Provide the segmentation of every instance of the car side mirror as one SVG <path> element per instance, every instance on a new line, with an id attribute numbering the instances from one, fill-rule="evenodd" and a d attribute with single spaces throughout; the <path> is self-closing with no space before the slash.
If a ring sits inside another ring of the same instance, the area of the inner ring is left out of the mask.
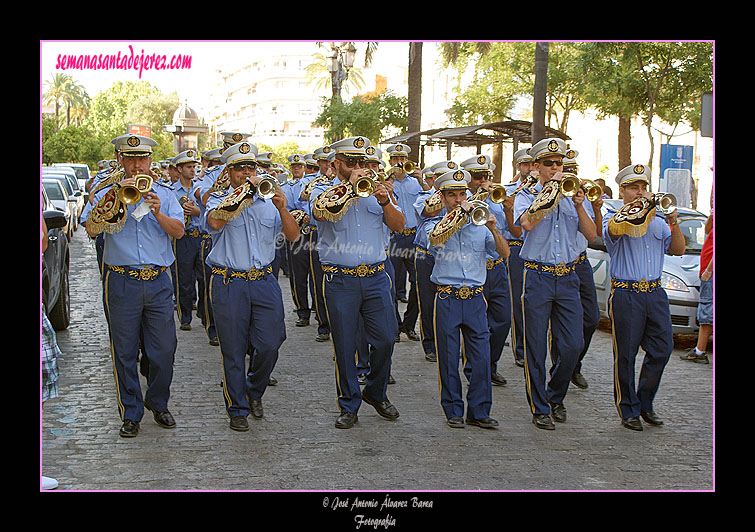
<path id="1" fill-rule="evenodd" d="M 57 210 L 48 210 L 43 212 L 43 217 L 48 230 L 56 228 L 62 228 L 66 226 L 67 222 L 67 218 L 65 213 Z"/>

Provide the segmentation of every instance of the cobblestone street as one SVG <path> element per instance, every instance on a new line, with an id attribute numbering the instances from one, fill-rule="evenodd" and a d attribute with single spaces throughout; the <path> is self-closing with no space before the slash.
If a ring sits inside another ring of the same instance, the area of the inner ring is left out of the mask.
<path id="1" fill-rule="evenodd" d="M 439 402 L 436 364 L 425 360 L 420 344 L 403 335 L 394 350 L 392 372 L 397 383 L 388 387 L 388 397 L 401 413 L 396 422 L 381 418 L 371 406 L 362 404 L 357 425 L 348 431 L 334 428 L 337 408 L 332 344 L 315 342 L 316 320 L 308 327 L 296 327 L 288 280 L 280 274 L 288 332 L 273 374 L 279 382 L 264 393 L 264 419 L 249 418 L 250 432 L 229 430 L 221 389 L 220 348 L 209 345 L 199 318 L 194 317 L 191 331 L 179 331 L 170 408 L 178 427 L 165 431 L 145 412 L 138 438 L 121 439 L 112 365 L 94 248 L 81 228 L 71 241 L 71 326 L 56 333 L 62 356 L 59 361 L 59 397 L 44 404 L 42 426 L 42 473 L 59 480 L 59 490 L 318 490 L 338 492 L 349 490 L 407 491 L 484 490 L 680 490 L 709 491 L 714 489 L 713 364 L 705 366 L 678 359 L 694 342 L 682 337 L 668 363 L 654 407 L 666 425 L 635 432 L 622 428 L 613 400 L 611 329 L 602 322 L 582 366 L 590 387 L 584 391 L 572 386 L 566 398 L 569 420 L 552 431 L 538 430 L 532 423 L 525 394 L 523 370 L 515 365 L 508 345 L 498 367 L 509 383 L 493 387 L 492 417 L 501 423 L 497 431 L 468 426 L 459 431 L 447 427 Z"/>

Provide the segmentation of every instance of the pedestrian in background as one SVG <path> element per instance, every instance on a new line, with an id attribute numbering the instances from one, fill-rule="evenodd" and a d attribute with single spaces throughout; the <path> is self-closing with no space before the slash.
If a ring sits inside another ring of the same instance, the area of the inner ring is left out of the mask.
<path id="1" fill-rule="evenodd" d="M 58 397 L 58 372 L 57 359 L 61 352 L 57 344 L 55 332 L 50 322 L 47 317 L 46 310 L 43 303 L 42 308 L 42 327 L 41 331 L 42 349 L 41 367 L 42 383 L 41 397 L 42 405 L 48 400 Z M 58 483 L 56 479 L 50 477 L 42 476 L 41 483 L 41 487 L 46 490 L 58 488 Z M 47 227 L 43 218 L 42 223 L 42 254 L 46 249 L 48 244 L 47 233 Z"/>
<path id="2" fill-rule="evenodd" d="M 712 210 L 705 227 L 706 237 L 701 251 L 699 276 L 701 280 L 700 287 L 700 297 L 697 312 L 697 319 L 699 326 L 697 345 L 687 353 L 680 356 L 681 359 L 704 364 L 710 363 L 706 351 L 709 339 L 713 333 L 713 235 L 713 214 Z"/>

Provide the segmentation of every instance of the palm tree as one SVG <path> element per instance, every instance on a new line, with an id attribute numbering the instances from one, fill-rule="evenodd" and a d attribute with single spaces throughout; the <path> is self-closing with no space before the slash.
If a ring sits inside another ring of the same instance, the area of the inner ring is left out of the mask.
<path id="1" fill-rule="evenodd" d="M 78 84 L 69 74 L 57 73 L 52 76 L 50 81 L 44 82 L 48 89 L 43 94 L 43 102 L 47 105 L 55 105 L 55 116 L 56 132 L 59 127 L 60 119 L 60 108 L 65 105 L 66 113 L 66 126 L 70 125 L 72 113 L 73 112 L 74 117 L 85 115 L 88 108 L 90 99 L 83 86 Z"/>

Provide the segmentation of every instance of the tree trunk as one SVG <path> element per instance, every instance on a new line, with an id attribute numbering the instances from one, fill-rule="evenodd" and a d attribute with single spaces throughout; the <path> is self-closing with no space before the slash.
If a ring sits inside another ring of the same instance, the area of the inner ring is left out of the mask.
<path id="1" fill-rule="evenodd" d="M 420 131 L 421 125 L 421 104 L 422 82 L 422 42 L 409 42 L 409 49 L 408 74 L 408 111 L 407 124 L 408 132 L 413 132 Z M 420 162 L 420 139 L 417 135 L 416 137 L 408 140 L 407 144 L 411 149 L 411 154 L 410 159 L 419 164 Z"/>
<path id="2" fill-rule="evenodd" d="M 631 155 L 631 122 L 630 118 L 619 116 L 618 141 L 618 169 L 620 170 L 632 164 Z"/>
<path id="3" fill-rule="evenodd" d="M 533 94 L 533 116 L 531 132 L 531 141 L 533 145 L 537 142 L 545 137 L 545 119 L 547 87 L 547 78 L 549 43 L 545 42 L 536 42 L 535 63 L 534 68 L 535 78 Z"/>

